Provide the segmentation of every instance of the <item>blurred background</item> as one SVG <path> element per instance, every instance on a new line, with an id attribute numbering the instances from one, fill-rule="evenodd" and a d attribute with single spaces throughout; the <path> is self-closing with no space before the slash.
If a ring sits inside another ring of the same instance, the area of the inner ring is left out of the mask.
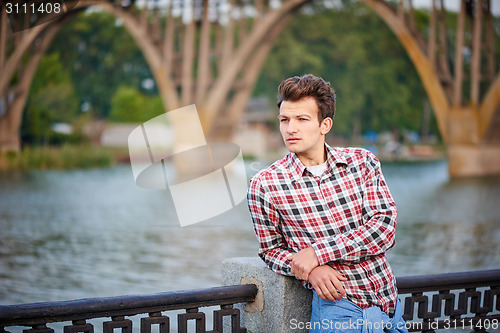
<path id="1" fill-rule="evenodd" d="M 126 21 L 97 6 L 87 6 L 62 25 L 40 59 L 27 94 L 19 127 L 20 149 L 3 152 L 0 162 L 0 304 L 22 303 L 200 288 L 219 285 L 221 263 L 225 257 L 256 256 L 258 247 L 245 201 L 224 214 L 199 224 L 183 228 L 179 226 L 169 192 L 143 189 L 135 185 L 128 158 L 127 137 L 134 128 L 169 109 L 150 64 L 126 26 Z M 455 178 L 450 173 L 446 147 L 433 107 L 417 70 L 402 44 L 380 16 L 360 1 L 311 2 L 294 10 L 294 16 L 276 37 L 256 77 L 229 138 L 241 147 L 245 158 L 248 179 L 287 152 L 278 131 L 276 100 L 277 85 L 286 77 L 311 73 L 329 80 L 337 92 L 337 112 L 333 129 L 326 140 L 332 146 L 360 146 L 371 150 L 381 159 L 385 176 L 399 209 L 396 244 L 388 256 L 397 276 L 497 268 L 500 261 L 500 218 L 497 210 L 500 197 L 500 178 L 498 174 Z M 428 38 L 435 17 L 427 3 L 415 2 L 413 26 Z M 445 42 L 452 50 L 460 8 L 456 5 L 438 20 L 451 35 Z M 497 64 L 500 59 L 500 19 L 496 13 L 491 18 L 494 31 L 491 52 Z M 464 46 L 462 59 L 467 70 L 471 65 L 471 49 Z M 8 94 L 0 99 L 0 116 L 7 114 Z M 481 81 L 480 101 L 486 97 L 490 84 Z M 465 95 L 461 106 L 472 105 L 473 96 Z M 252 32 L 240 25 L 236 45 L 243 40 L 241 31 Z M 18 73 L 9 83 L 14 88 L 22 76 Z M 5 33 L 7 18 L 2 17 Z M 4 66 L 0 78 L 8 72 Z M 465 7 L 475 2 L 464 1 Z M 243 65 L 252 63 L 250 58 Z"/>

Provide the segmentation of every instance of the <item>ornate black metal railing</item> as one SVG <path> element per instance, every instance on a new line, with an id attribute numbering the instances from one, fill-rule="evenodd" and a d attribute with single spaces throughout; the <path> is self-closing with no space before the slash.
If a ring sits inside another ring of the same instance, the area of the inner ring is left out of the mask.
<path id="1" fill-rule="evenodd" d="M 151 333 L 152 325 L 158 325 L 157 332 L 162 333 L 170 333 L 170 317 L 162 315 L 163 311 L 186 309 L 185 313 L 178 314 L 177 321 L 178 333 L 187 333 L 188 321 L 194 321 L 196 333 L 223 332 L 223 317 L 231 318 L 231 332 L 237 333 L 247 332 L 245 328 L 240 327 L 240 314 L 239 309 L 233 308 L 233 304 L 253 301 L 257 292 L 257 287 L 251 284 L 234 286 L 219 287 L 197 290 L 170 292 L 148 295 L 140 295 L 85 299 L 68 301 L 0 306 L 0 333 L 9 332 L 5 329 L 12 326 L 26 326 L 31 328 L 23 331 L 23 333 L 55 333 L 47 324 L 57 322 L 72 322 L 63 328 L 64 333 L 94 333 L 94 326 L 88 320 L 98 318 L 112 318 L 102 323 L 102 333 L 113 333 L 114 329 L 121 329 L 121 333 L 132 333 L 133 322 L 125 317 L 141 314 L 149 314 L 140 320 L 140 333 Z M 205 313 L 198 311 L 200 307 L 210 306 L 220 306 L 220 310 L 214 310 L 213 319 L 213 330 L 207 331 Z"/>
<path id="2" fill-rule="evenodd" d="M 149 295 L 141 295 L 86 299 L 58 302 L 0 306 L 0 333 L 4 333 L 12 326 L 32 327 L 22 333 L 55 333 L 47 324 L 58 322 L 72 322 L 63 328 L 63 333 L 94 333 L 94 325 L 87 321 L 97 318 L 111 318 L 102 323 L 102 333 L 111 333 L 116 329 L 120 329 L 122 333 L 132 333 L 133 322 L 125 317 L 145 314 L 149 316 L 140 319 L 140 333 L 151 333 L 153 325 L 158 325 L 157 332 L 162 333 L 170 333 L 170 318 L 161 312 L 185 309 L 185 313 L 177 314 L 177 328 L 179 333 L 187 332 L 188 322 L 194 322 L 196 333 L 223 332 L 223 318 L 230 318 L 231 332 L 246 332 L 246 329 L 240 326 L 240 311 L 233 304 L 253 301 L 257 293 L 257 287 L 251 284 L 198 290 L 171 292 Z M 500 269 L 492 270 L 432 275 L 401 277 L 396 279 L 400 297 L 403 301 L 403 312 L 409 331 L 433 332 L 439 329 L 464 329 L 476 332 L 498 331 L 500 327 Z M 220 309 L 213 311 L 213 330 L 206 331 L 206 315 L 199 308 L 220 305 Z"/>
<path id="3" fill-rule="evenodd" d="M 400 297 L 403 301 L 403 316 L 406 321 L 409 331 L 433 332 L 438 329 L 464 329 L 476 332 L 498 331 L 500 327 L 500 269 L 432 275 L 401 277 L 396 279 Z M 406 298 L 404 294 L 409 294 Z"/>

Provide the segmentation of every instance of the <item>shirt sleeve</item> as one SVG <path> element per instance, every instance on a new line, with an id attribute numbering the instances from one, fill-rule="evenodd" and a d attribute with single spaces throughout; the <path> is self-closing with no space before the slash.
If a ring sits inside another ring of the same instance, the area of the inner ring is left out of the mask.
<path id="1" fill-rule="evenodd" d="M 271 201 L 270 194 L 265 191 L 259 179 L 253 178 L 250 184 L 247 197 L 249 209 L 253 222 L 254 230 L 260 245 L 258 254 L 268 267 L 277 273 L 288 276 L 293 276 L 290 265 L 291 261 L 286 258 L 295 252 L 289 248 L 280 231 L 279 225 L 281 218 Z"/>
<path id="2" fill-rule="evenodd" d="M 363 221 L 359 228 L 353 229 L 344 233 L 320 240 L 313 245 L 316 254 L 320 265 L 323 265 L 331 261 L 336 262 L 350 262 L 354 263 L 363 261 L 373 256 L 381 255 L 394 246 L 395 238 L 395 232 L 397 216 L 397 211 L 396 206 L 382 173 L 379 160 L 369 152 L 366 162 L 366 175 L 364 178 L 364 192 L 362 204 L 362 217 Z"/>

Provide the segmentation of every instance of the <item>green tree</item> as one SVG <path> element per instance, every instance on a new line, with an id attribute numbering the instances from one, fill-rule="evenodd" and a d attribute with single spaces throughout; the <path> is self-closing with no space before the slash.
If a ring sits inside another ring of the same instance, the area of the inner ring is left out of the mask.
<path id="1" fill-rule="evenodd" d="M 26 111 L 24 114 L 24 120 L 21 131 L 23 135 L 24 142 L 34 144 L 46 144 L 50 143 L 53 136 L 51 129 L 51 125 L 56 122 L 70 122 L 78 114 L 78 102 L 69 73 L 62 67 L 59 53 L 52 53 L 44 56 L 41 60 L 32 84 L 27 102 Z"/>
<path id="2" fill-rule="evenodd" d="M 151 89 L 143 89 L 140 84 L 146 79 L 151 79 L 152 75 L 150 69 L 137 45 L 123 25 L 120 20 L 109 14 L 101 11 L 97 8 L 93 8 L 80 14 L 62 28 L 52 44 L 50 49 L 59 51 L 62 56 L 63 66 L 69 69 L 75 85 L 76 92 L 94 118 L 106 119 L 111 112 L 111 100 L 118 88 L 122 85 L 133 87 L 148 95 L 156 95 L 157 91 L 155 87 Z"/>
<path id="3" fill-rule="evenodd" d="M 109 118 L 111 121 L 118 122 L 144 122 L 159 115 L 164 112 L 163 105 L 159 96 L 152 98 L 143 94 L 133 87 L 121 86 L 112 98 L 112 106 Z"/>

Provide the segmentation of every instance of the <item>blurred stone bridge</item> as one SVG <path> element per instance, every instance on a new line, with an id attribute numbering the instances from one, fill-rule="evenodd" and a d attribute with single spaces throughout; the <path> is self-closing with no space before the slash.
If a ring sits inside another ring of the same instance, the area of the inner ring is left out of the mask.
<path id="1" fill-rule="evenodd" d="M 32 14 L 21 14 L 12 9 L 15 3 L 30 5 L 34 1 L 1 0 L 0 25 L 0 151 L 20 150 L 19 130 L 28 92 L 39 61 L 59 29 L 77 13 L 91 6 L 98 6 L 121 19 L 143 53 L 152 71 L 167 111 L 183 106 L 195 103 L 202 119 L 204 130 L 210 140 L 229 139 L 236 127 L 264 62 L 274 43 L 287 24 L 301 8 L 312 0 L 113 0 L 53 0 L 52 4 L 61 3 L 61 11 L 52 15 Z M 490 0 L 456 0 L 459 10 L 457 28 L 451 32 L 445 25 L 446 9 L 442 0 L 429 0 L 430 16 L 429 26 L 420 31 L 415 24 L 412 0 L 358 0 L 364 3 L 382 18 L 399 39 L 417 69 L 436 116 L 441 135 L 447 147 L 450 175 L 457 176 L 500 174 L 500 76 L 495 62 L 494 39 L 500 32 L 494 27 Z M 450 47 L 450 41 L 454 41 L 454 47 Z"/>

